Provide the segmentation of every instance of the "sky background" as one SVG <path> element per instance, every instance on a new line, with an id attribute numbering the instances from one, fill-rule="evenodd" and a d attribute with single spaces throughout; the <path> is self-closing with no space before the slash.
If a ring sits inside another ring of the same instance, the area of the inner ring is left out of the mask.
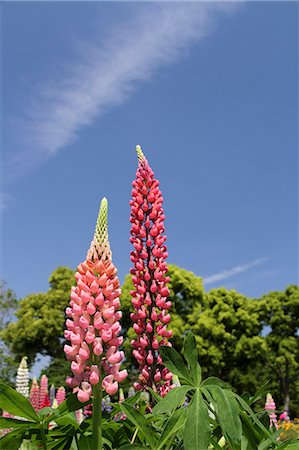
<path id="1" fill-rule="evenodd" d="M 165 201 L 169 262 L 192 271 L 203 278 L 206 290 L 220 286 L 235 289 L 251 297 L 257 297 L 272 290 L 282 290 L 291 283 L 298 283 L 297 201 L 298 95 L 298 4 L 293 2 L 196 3 L 64 2 L 3 2 L 2 7 L 2 211 L 2 277 L 19 297 L 48 289 L 48 276 L 59 265 L 75 268 L 84 258 L 92 237 L 101 197 L 106 196 L 109 202 L 109 231 L 114 260 L 122 282 L 130 268 L 129 207 L 131 183 L 135 176 L 137 164 L 135 145 L 140 144 L 160 182 Z"/>

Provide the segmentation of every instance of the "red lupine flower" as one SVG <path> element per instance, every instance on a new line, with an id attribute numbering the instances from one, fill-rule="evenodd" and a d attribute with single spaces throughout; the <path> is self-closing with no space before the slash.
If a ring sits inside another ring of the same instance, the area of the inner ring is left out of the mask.
<path id="1" fill-rule="evenodd" d="M 44 375 L 46 374 L 42 375 L 40 383 L 39 396 L 39 409 L 41 409 L 44 402 L 47 394 L 48 394 L 48 379 L 46 375 Z"/>
<path id="2" fill-rule="evenodd" d="M 44 398 L 43 402 L 40 409 L 44 408 L 45 407 L 49 407 L 51 406 L 50 399 L 48 394 L 47 392 Z"/>
<path id="3" fill-rule="evenodd" d="M 65 338 L 70 341 L 70 345 L 65 345 L 64 350 L 68 359 L 72 361 L 71 367 L 74 377 L 66 379 L 68 383 L 77 393 L 78 399 L 83 402 L 90 399 L 92 391 L 92 386 L 101 382 L 103 387 L 109 395 L 113 395 L 118 389 L 118 383 L 124 380 L 128 371 L 119 369 L 125 353 L 118 350 L 124 339 L 119 335 L 121 330 L 120 319 L 122 314 L 119 310 L 120 304 L 119 298 L 121 291 L 116 269 L 112 262 L 112 255 L 108 239 L 107 217 L 108 207 L 107 199 L 102 200 L 93 240 L 85 261 L 79 265 L 75 277 L 78 284 L 72 288 L 70 306 L 65 310 L 68 317 L 66 324 Z"/>
<path id="4" fill-rule="evenodd" d="M 171 319 L 169 312 L 172 303 L 168 300 L 169 290 L 167 286 L 169 279 L 167 275 L 168 269 L 165 261 L 168 255 L 165 243 L 166 239 L 164 225 L 165 216 L 162 208 L 163 198 L 159 186 L 159 182 L 155 177 L 140 147 L 136 146 L 139 161 L 136 177 L 133 183 L 131 206 L 131 236 L 130 240 L 135 249 L 131 252 L 131 260 L 135 266 L 131 270 L 133 284 L 135 289 L 131 291 L 132 299 L 132 304 L 135 310 L 131 317 L 137 338 L 131 341 L 134 356 L 138 362 L 140 371 L 139 382 L 134 384 L 135 389 L 141 389 L 148 385 L 163 395 L 169 390 L 172 374 L 163 364 L 159 351 L 160 345 L 171 345 L 168 340 L 172 335 L 172 331 L 166 328 Z"/>
<path id="5" fill-rule="evenodd" d="M 32 383 L 30 391 L 30 401 L 35 411 L 38 411 L 39 409 L 39 386 L 37 381 L 35 377 L 34 377 L 32 381 Z"/>

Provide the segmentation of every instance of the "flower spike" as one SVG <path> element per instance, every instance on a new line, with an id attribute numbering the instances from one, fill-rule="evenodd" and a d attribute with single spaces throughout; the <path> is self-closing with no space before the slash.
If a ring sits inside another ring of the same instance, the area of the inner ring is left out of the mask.
<path id="1" fill-rule="evenodd" d="M 164 226 L 165 215 L 162 207 L 163 199 L 159 186 L 159 182 L 155 177 L 139 144 L 136 148 L 138 159 L 138 167 L 135 179 L 132 184 L 133 185 L 131 205 L 131 236 L 130 241 L 135 248 L 131 253 L 131 260 L 134 265 L 131 271 L 134 288 L 131 292 L 134 311 L 131 315 L 133 326 L 137 336 L 131 343 L 133 348 L 133 355 L 138 362 L 140 371 L 139 382 L 133 385 L 137 389 L 152 388 L 164 396 L 172 386 L 171 381 L 173 376 L 163 364 L 159 349 L 160 345 L 171 345 L 168 340 L 172 335 L 172 331 L 166 328 L 171 319 L 169 312 L 172 303 L 168 300 L 169 290 L 167 286 L 169 279 L 167 275 L 168 270 L 165 260 L 168 255 L 165 243 Z"/>
<path id="2" fill-rule="evenodd" d="M 78 285 L 72 287 L 70 305 L 66 310 L 67 316 L 65 338 L 70 341 L 70 345 L 65 345 L 64 349 L 66 356 L 71 362 L 71 369 L 74 377 L 67 379 L 67 383 L 77 392 L 78 399 L 82 402 L 88 401 L 96 387 L 100 385 L 110 396 L 118 391 L 118 383 L 124 380 L 127 375 L 127 370 L 120 370 L 121 363 L 124 357 L 124 353 L 118 349 L 124 340 L 119 334 L 122 328 L 119 322 L 121 315 L 119 298 L 121 291 L 116 269 L 112 262 L 112 257 L 108 237 L 108 227 L 107 223 L 108 205 L 107 198 L 102 199 L 94 235 L 85 261 L 79 265 L 75 277 Z"/>

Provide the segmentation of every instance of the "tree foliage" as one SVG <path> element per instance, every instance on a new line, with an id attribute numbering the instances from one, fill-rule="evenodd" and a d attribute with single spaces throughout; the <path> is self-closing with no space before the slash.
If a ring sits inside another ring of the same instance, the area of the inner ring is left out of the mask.
<path id="1" fill-rule="evenodd" d="M 6 328 L 13 319 L 18 303 L 15 293 L 9 288 L 5 282 L 1 280 L 0 283 L 0 337 L 1 335 L 1 331 Z M 2 339 L 0 339 L 0 378 L 5 381 L 9 383 L 13 381 L 17 367 L 17 363 L 14 358 L 9 349 Z"/>
<path id="2" fill-rule="evenodd" d="M 172 341 L 175 348 L 181 352 L 183 343 L 183 336 L 190 329 L 195 335 L 200 361 L 204 376 L 218 376 L 229 382 L 238 392 L 245 391 L 252 393 L 265 381 L 270 380 L 269 387 L 278 405 L 287 407 L 290 400 L 290 412 L 294 415 L 298 415 L 299 387 L 299 335 L 298 326 L 299 304 L 299 287 L 290 285 L 284 292 L 271 292 L 258 299 L 251 299 L 233 290 L 218 288 L 205 293 L 201 278 L 186 270 L 169 264 L 170 286 L 170 298 L 173 304 L 171 312 L 172 316 L 171 327 L 174 333 Z M 63 351 L 64 310 L 69 301 L 70 288 L 74 282 L 74 273 L 70 268 L 58 267 L 49 278 L 50 287 L 46 293 L 31 294 L 20 301 L 16 313 L 17 321 L 9 324 L 2 332 L 3 339 L 18 360 L 24 355 L 29 356 L 29 362 L 33 362 L 38 353 L 51 356 L 50 366 L 47 370 L 50 381 L 58 385 L 63 384 L 69 364 L 65 359 Z M 128 274 L 122 287 L 122 326 L 126 338 L 124 343 L 127 359 L 127 366 L 133 375 L 135 369 L 131 353 L 130 342 L 134 334 L 131 324 L 130 314 L 132 310 L 130 292 L 134 287 Z"/>
<path id="3" fill-rule="evenodd" d="M 6 342 L 10 349 L 19 359 L 26 354 L 28 358 L 29 363 L 32 363 L 38 353 L 54 357 L 59 355 L 62 351 L 64 320 L 65 322 L 64 310 L 69 300 L 69 294 L 70 288 L 74 281 L 74 275 L 72 270 L 64 267 L 58 267 L 52 274 L 49 279 L 50 285 L 50 289 L 45 293 L 30 294 L 19 302 L 19 307 L 16 313 L 17 321 L 9 324 L 2 333 L 2 338 Z"/>

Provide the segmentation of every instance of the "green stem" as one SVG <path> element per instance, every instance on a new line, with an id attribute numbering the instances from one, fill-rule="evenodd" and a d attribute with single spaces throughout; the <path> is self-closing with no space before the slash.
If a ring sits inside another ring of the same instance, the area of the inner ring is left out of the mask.
<path id="1" fill-rule="evenodd" d="M 102 428 L 101 424 L 102 418 L 102 389 L 101 382 L 97 383 L 99 384 L 93 386 L 92 390 L 93 394 L 92 415 L 92 450 L 102 450 Z M 101 381 L 101 376 L 100 379 Z"/>
<path id="2" fill-rule="evenodd" d="M 47 450 L 47 443 L 46 436 L 44 428 L 44 423 L 42 423 L 44 422 L 40 423 L 40 429 L 41 437 L 43 445 L 44 450 Z"/>

